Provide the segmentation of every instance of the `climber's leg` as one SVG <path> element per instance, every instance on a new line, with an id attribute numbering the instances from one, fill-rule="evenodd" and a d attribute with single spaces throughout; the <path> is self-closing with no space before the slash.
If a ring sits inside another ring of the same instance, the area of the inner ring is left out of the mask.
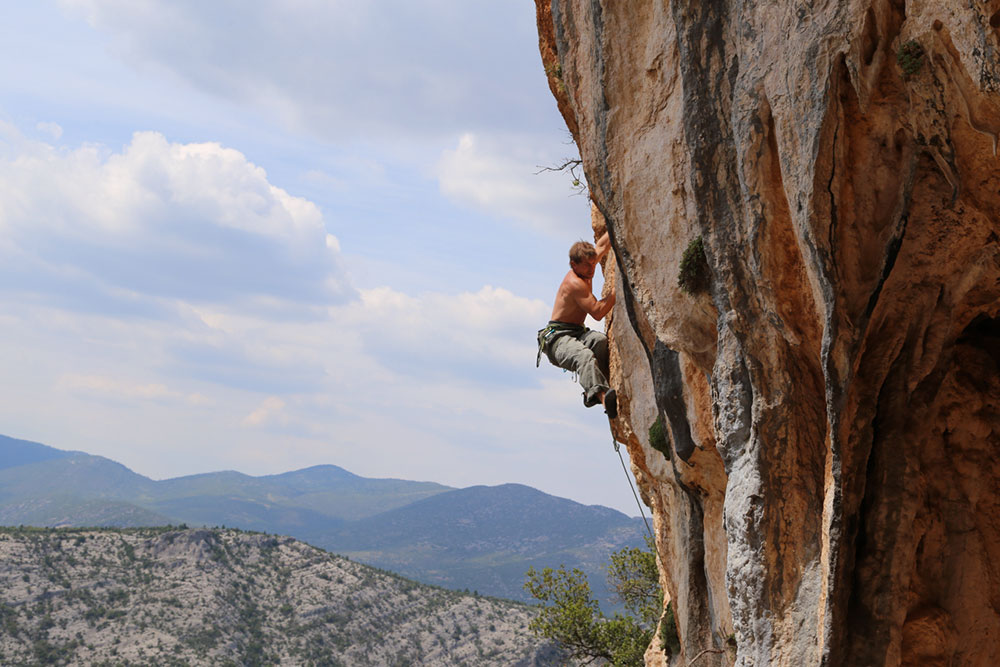
<path id="1" fill-rule="evenodd" d="M 608 341 L 606 335 L 601 332 L 588 329 L 580 338 L 579 341 L 592 350 L 597 360 L 598 367 L 606 379 L 610 377 L 609 370 L 609 354 Z"/>
<path id="2" fill-rule="evenodd" d="M 575 337 L 568 335 L 562 335 L 547 346 L 546 352 L 549 359 L 554 365 L 577 373 L 580 383 L 584 390 L 584 404 L 589 407 L 602 403 L 605 393 L 609 388 L 606 377 L 599 367 L 598 360 L 593 350 Z"/>
<path id="3" fill-rule="evenodd" d="M 594 353 L 597 362 L 598 368 L 605 378 L 609 378 L 609 354 L 608 341 L 606 335 L 600 332 L 588 329 L 579 340 Z M 617 418 L 617 396 L 615 390 L 611 389 L 599 395 L 600 401 L 604 406 L 606 412 L 611 419 Z"/>

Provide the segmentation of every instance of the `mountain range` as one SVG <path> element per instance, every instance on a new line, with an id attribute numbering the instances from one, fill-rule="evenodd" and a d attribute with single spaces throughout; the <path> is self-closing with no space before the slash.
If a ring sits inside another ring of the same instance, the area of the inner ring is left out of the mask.
<path id="1" fill-rule="evenodd" d="M 612 551 L 643 544 L 643 521 L 602 506 L 587 506 L 522 485 L 478 486 L 458 489 L 431 482 L 365 478 L 334 465 L 322 465 L 276 475 L 250 476 L 229 470 L 155 481 L 109 459 L 80 452 L 60 450 L 38 443 L 0 436 L 0 525 L 123 527 L 177 525 L 222 526 L 291 536 L 327 550 L 434 585 L 525 601 L 529 600 L 521 587 L 528 567 L 578 567 L 588 574 L 595 593 L 605 609 L 618 607 L 606 586 L 604 565 Z"/>

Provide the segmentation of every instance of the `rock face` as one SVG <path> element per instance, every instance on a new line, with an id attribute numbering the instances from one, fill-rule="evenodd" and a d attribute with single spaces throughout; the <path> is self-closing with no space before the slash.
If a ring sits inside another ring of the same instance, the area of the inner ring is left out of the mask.
<path id="1" fill-rule="evenodd" d="M 607 225 L 616 256 L 605 272 L 619 299 L 610 319 L 613 379 L 625 415 L 614 424 L 654 517 L 663 582 L 673 602 L 682 650 L 670 659 L 654 644 L 646 655 L 650 664 L 747 665 L 995 665 L 1000 659 L 1000 364 L 1000 0 L 822 0 L 613 2 L 609 0 L 537 0 L 541 54 L 553 93 L 579 148 L 595 209 L 595 230 Z M 711 281 L 706 291 L 689 295 L 677 285 L 684 250 L 700 236 Z"/>

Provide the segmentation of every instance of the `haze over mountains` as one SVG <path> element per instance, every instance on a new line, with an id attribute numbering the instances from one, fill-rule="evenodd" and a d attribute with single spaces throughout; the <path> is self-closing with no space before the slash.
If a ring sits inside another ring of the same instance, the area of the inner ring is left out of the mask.
<path id="1" fill-rule="evenodd" d="M 615 606 L 605 586 L 604 564 L 613 550 L 643 544 L 643 521 L 601 506 L 586 506 L 518 484 L 457 489 L 434 483 L 360 477 L 332 464 L 257 478 L 228 470 L 158 481 L 137 474 L 121 464 L 99 456 L 55 449 L 38 443 L 0 436 L 0 525 L 131 527 L 176 524 L 223 526 L 293 536 L 313 545 L 432 584 L 527 601 L 522 585 L 527 567 L 574 566 L 586 571 L 603 606 Z"/>

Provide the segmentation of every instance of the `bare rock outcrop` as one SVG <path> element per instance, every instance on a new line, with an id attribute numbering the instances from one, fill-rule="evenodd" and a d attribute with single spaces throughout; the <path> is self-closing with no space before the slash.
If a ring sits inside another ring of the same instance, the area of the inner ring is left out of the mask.
<path id="1" fill-rule="evenodd" d="M 616 254 L 607 285 L 619 296 L 610 320 L 613 378 L 624 411 L 615 435 L 627 444 L 644 498 L 653 511 L 662 576 L 676 615 L 682 651 L 669 659 L 655 644 L 647 654 L 648 663 L 715 665 L 1000 665 L 1000 658 L 1000 294 L 1000 0 L 739 1 L 683 0 L 643 3 L 602 0 L 537 0 L 541 54 L 553 94 L 579 147 L 599 228 L 607 224 Z M 678 284 L 685 250 L 700 237 L 710 278 L 708 290 L 688 294 Z"/>

